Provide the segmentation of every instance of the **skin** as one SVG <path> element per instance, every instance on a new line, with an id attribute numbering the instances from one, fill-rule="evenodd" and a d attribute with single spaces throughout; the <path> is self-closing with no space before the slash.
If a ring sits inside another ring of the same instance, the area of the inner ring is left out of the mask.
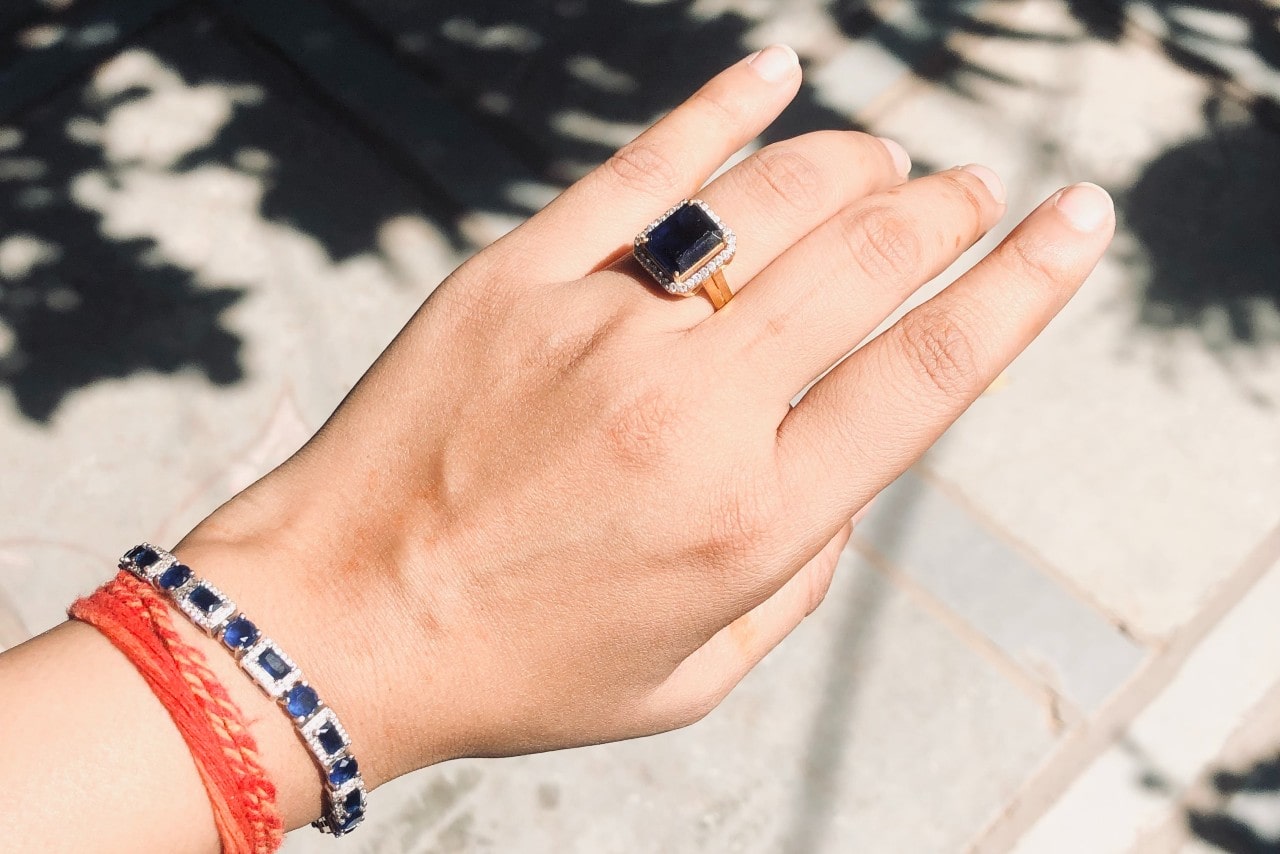
<path id="1" fill-rule="evenodd" d="M 467 262 L 438 287 L 316 436 L 292 459 L 212 514 L 174 549 L 185 561 L 232 596 L 298 661 L 345 723 L 369 785 L 454 757 L 512 755 L 636 737 L 689 725 L 711 711 L 752 667 L 822 601 L 855 514 L 918 457 L 1037 334 L 1080 286 L 1110 241 L 1115 219 L 1103 192 L 1085 185 L 1056 193 L 973 269 L 845 360 L 840 360 L 916 289 L 952 262 L 1004 214 L 1003 190 L 990 170 L 969 166 L 906 182 L 906 159 L 895 145 L 855 132 L 818 132 L 768 146 L 706 185 L 709 175 L 775 118 L 800 87 L 800 70 L 781 47 L 736 64 L 516 230 Z M 18 851 L 217 851 L 206 798 L 175 728 L 127 661 L 91 628 L 70 622 L 0 656 L 0 733 L 24 732 L 0 754 L 0 771 L 32 782 L 7 792 L 0 835 Z M 727 271 L 737 296 L 718 313 L 705 298 L 668 297 L 629 256 L 630 238 L 672 203 L 696 193 L 739 233 L 739 253 Z M 209 640 L 180 620 L 245 710 L 274 780 L 288 827 L 301 826 L 320 812 L 318 775 L 286 720 Z M 827 371 L 793 409 L 794 396 Z"/>

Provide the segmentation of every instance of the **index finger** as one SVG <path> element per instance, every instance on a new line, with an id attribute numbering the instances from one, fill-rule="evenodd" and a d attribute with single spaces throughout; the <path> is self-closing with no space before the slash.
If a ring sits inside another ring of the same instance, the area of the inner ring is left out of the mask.
<path id="1" fill-rule="evenodd" d="M 794 97 L 801 82 L 800 66 L 794 50 L 784 45 L 772 45 L 745 58 L 719 73 L 678 107 L 569 188 L 503 240 L 507 247 L 544 281 L 579 279 L 622 250 L 651 219 L 683 198 L 694 194 L 732 154 L 763 131 Z"/>
<path id="2" fill-rule="evenodd" d="M 822 378 L 783 420 L 779 428 L 778 452 L 788 500 L 804 501 L 819 518 L 833 525 L 882 489 L 912 464 L 1030 342 L 1077 291 L 1104 252 L 1115 227 L 1111 200 L 1100 187 L 1082 184 L 1064 189 L 1034 211 L 998 248 L 946 289 L 913 310 Z"/>

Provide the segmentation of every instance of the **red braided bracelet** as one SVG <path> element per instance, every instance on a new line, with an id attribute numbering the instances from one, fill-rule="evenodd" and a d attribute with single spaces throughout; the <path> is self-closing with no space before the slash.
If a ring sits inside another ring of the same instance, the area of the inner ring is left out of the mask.
<path id="1" fill-rule="evenodd" d="M 175 630 L 167 601 L 149 585 L 123 570 L 92 594 L 75 601 L 67 614 L 97 628 L 133 663 L 171 716 L 192 754 L 209 797 L 224 854 L 269 854 L 278 850 L 282 842 L 282 821 L 276 806 L 276 792 L 259 761 L 257 747 L 241 711 L 206 665 L 203 653 L 183 640 Z"/>

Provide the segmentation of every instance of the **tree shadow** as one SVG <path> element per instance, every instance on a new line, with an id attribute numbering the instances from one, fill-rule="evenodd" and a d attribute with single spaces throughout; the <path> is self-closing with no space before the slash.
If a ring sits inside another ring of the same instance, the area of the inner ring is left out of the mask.
<path id="1" fill-rule="evenodd" d="M 1145 272 L 1138 322 L 1158 330 L 1191 329 L 1228 368 L 1239 345 L 1274 345 L 1280 342 L 1280 136 L 1253 122 L 1215 126 L 1212 134 L 1169 148 L 1147 166 L 1132 186 L 1118 194 L 1127 227 L 1141 246 Z M 1252 393 L 1256 403 L 1273 402 L 1259 392 Z"/>
<path id="2" fill-rule="evenodd" d="M 1203 841 L 1229 854 L 1280 854 L 1280 836 L 1273 831 L 1280 823 L 1280 755 L 1257 762 L 1243 772 L 1218 771 L 1213 774 L 1212 781 L 1218 802 L 1214 808 L 1189 809 L 1186 814 L 1187 827 Z M 1257 826 L 1260 812 L 1270 818 L 1271 833 Z M 1242 815 L 1239 802 L 1246 798 L 1254 802 L 1246 815 Z"/>
<path id="3" fill-rule="evenodd" d="M 515 176 L 484 171 L 448 176 L 452 187 L 474 185 L 468 200 L 492 212 L 520 219 L 536 211 L 546 197 L 531 197 L 512 185 L 524 181 L 561 188 L 603 159 L 630 135 L 687 96 L 692 85 L 748 52 L 747 34 L 754 22 L 733 12 L 701 20 L 693 14 L 691 0 L 655 5 L 626 3 L 478 3 L 455 1 L 405 7 L 394 38 L 345 6 L 331 28 L 304 32 L 308 45 L 333 46 L 326 58 L 343 74 L 344 44 L 376 41 L 393 57 L 400 80 L 422 79 L 511 151 L 525 171 Z M 87 172 L 114 178 L 119 165 L 108 161 L 101 146 L 67 131 L 68 115 L 99 124 L 130 99 L 148 96 L 146 86 L 105 103 L 80 90 L 86 69 L 78 69 L 56 94 L 8 117 L 10 141 L 0 176 L 0 215 L 12 254 L 31 257 L 4 274 L 0 318 L 11 333 L 0 364 L 0 382 L 10 388 L 23 415 L 46 422 L 69 392 L 102 379 L 194 369 L 218 385 L 240 381 L 239 339 L 224 323 L 224 311 L 243 295 L 241 288 L 211 287 L 186 268 L 163 258 L 152 240 L 114 237 L 105 230 L 102 215 L 76 201 L 72 184 Z M 375 135 L 283 53 L 240 20 L 234 3 L 192 3 L 162 12 L 131 36 L 192 90 L 205 85 L 258 87 L 262 97 L 236 104 L 212 138 L 167 165 L 169 173 L 181 176 L 214 165 L 252 175 L 262 183 L 261 216 L 316 239 L 335 263 L 376 248 L 379 228 L 391 218 L 408 213 L 426 216 L 460 249 L 470 246 L 461 223 L 469 213 L 395 141 Z M 768 132 L 772 139 L 820 127 L 849 126 L 848 119 L 821 105 L 807 86 L 788 116 Z M 335 134 L 343 144 L 364 150 L 366 169 L 327 169 L 321 152 L 333 149 Z M 309 109 L 326 110 L 326 119 L 289 125 L 280 115 Z M 542 56 L 530 62 L 529 46 L 539 46 Z"/>
<path id="4" fill-rule="evenodd" d="M 11 127 L 0 132 L 0 316 L 10 338 L 0 353 L 0 386 L 8 386 L 20 411 L 31 420 L 47 422 L 68 393 L 100 380 L 125 377 L 143 371 L 170 373 L 193 368 L 217 385 L 230 384 L 242 379 L 238 338 L 222 326 L 221 317 L 243 294 L 239 289 L 198 287 L 191 272 L 159 258 L 153 240 L 105 238 L 103 216 L 74 199 L 74 182 L 80 176 L 104 171 L 98 145 L 69 136 L 57 120 L 61 105 L 49 105 L 31 113 L 21 130 Z M 77 114 L 87 119 L 120 104 L 116 102 L 78 105 Z"/>

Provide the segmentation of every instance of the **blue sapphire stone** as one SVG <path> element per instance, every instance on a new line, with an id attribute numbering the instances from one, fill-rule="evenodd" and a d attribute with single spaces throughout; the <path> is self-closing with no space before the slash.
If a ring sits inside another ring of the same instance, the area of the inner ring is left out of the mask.
<path id="1" fill-rule="evenodd" d="M 203 585 L 199 585 L 190 591 L 186 598 L 202 611 L 207 614 L 211 612 L 223 603 L 223 600 L 215 593 Z"/>
<path id="2" fill-rule="evenodd" d="M 242 614 L 227 624 L 223 631 L 222 640 L 227 647 L 233 650 L 246 648 L 256 641 L 259 636 L 259 632 L 255 625 Z"/>
<path id="3" fill-rule="evenodd" d="M 171 566 L 161 574 L 158 583 L 161 588 L 169 590 L 175 589 L 179 587 L 190 579 L 192 575 L 191 569 L 183 564 L 178 563 Z"/>
<path id="4" fill-rule="evenodd" d="M 317 740 L 323 749 L 330 755 L 340 752 L 346 745 L 342 735 L 332 723 L 327 723 L 316 732 Z"/>
<path id="5" fill-rule="evenodd" d="M 358 814 L 363 812 L 364 808 L 363 793 L 358 787 L 349 792 L 342 801 L 342 805 L 347 815 Z"/>
<path id="6" fill-rule="evenodd" d="M 292 670 L 289 665 L 273 647 L 269 646 L 259 654 L 257 661 L 264 671 L 274 680 L 281 680 Z"/>
<path id="7" fill-rule="evenodd" d="M 329 774 L 329 782 L 335 786 L 339 786 L 354 778 L 358 772 L 358 764 L 355 758 L 351 757 L 347 757 L 335 763 Z"/>
<path id="8" fill-rule="evenodd" d="M 158 561 L 159 557 L 158 553 L 153 549 L 143 546 L 138 546 L 128 552 L 127 556 L 138 568 L 143 569 L 149 567 Z"/>
<path id="9" fill-rule="evenodd" d="M 318 697 L 314 689 L 304 683 L 295 686 L 287 693 L 285 703 L 286 709 L 290 715 L 296 718 L 302 718 L 312 713 L 318 706 Z"/>
<path id="10" fill-rule="evenodd" d="M 681 206 L 651 230 L 642 249 L 673 281 L 693 271 L 706 258 L 714 253 L 725 241 L 724 233 L 699 205 L 689 202 Z"/>
<path id="11" fill-rule="evenodd" d="M 345 819 L 337 824 L 336 829 L 337 833 L 342 833 L 350 829 L 361 820 L 364 811 L 363 810 L 353 813 L 349 813 Z"/>

